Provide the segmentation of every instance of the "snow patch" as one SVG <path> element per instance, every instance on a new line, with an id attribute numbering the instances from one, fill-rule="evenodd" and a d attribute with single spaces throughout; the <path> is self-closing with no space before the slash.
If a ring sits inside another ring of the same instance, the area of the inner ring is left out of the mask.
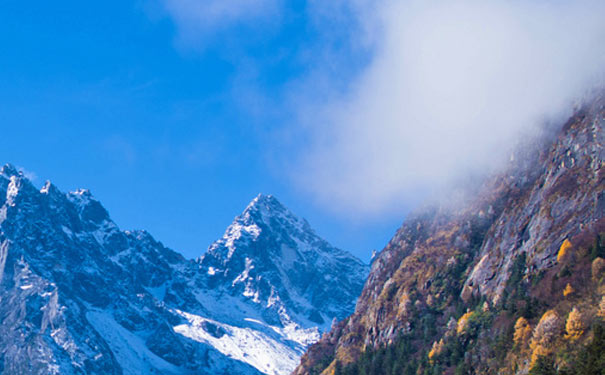
<path id="1" fill-rule="evenodd" d="M 225 324 L 196 315 L 176 310 L 174 311 L 186 319 L 187 323 L 174 326 L 174 331 L 195 341 L 209 344 L 226 356 L 244 362 L 269 375 L 280 375 L 292 373 L 298 363 L 303 350 L 296 350 L 255 329 L 238 327 Z M 217 337 L 204 328 L 208 324 L 218 327 L 226 334 Z"/>
<path id="2" fill-rule="evenodd" d="M 91 310 L 86 313 L 86 318 L 108 344 L 116 359 L 122 368 L 124 375 L 137 375 L 149 373 L 153 373 L 155 369 L 159 370 L 164 374 L 178 374 L 182 372 L 179 368 L 167 362 L 150 351 L 145 345 L 143 339 L 137 336 L 116 322 L 108 312 L 96 310 Z"/>

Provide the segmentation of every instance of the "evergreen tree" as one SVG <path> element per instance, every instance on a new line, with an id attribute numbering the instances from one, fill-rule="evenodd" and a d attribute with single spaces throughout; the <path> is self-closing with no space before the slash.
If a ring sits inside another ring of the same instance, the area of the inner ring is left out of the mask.
<path id="1" fill-rule="evenodd" d="M 334 375 L 343 375 L 343 371 L 342 364 L 337 360 L 335 364 L 335 368 Z"/>
<path id="2" fill-rule="evenodd" d="M 605 258 L 605 245 L 603 240 L 603 236 L 599 234 L 595 237 L 595 241 L 593 245 L 590 250 L 591 260 L 593 260 L 597 258 L 598 257 Z"/>
<path id="3" fill-rule="evenodd" d="M 557 372 L 554 366 L 554 362 L 552 356 L 540 356 L 536 361 L 534 365 L 529 372 L 529 375 L 557 375 Z"/>
<path id="4" fill-rule="evenodd" d="M 589 344 L 581 351 L 575 364 L 569 373 L 579 375 L 605 375 L 605 328 L 603 324 L 596 324 L 593 331 L 594 333 L 594 337 L 590 344 Z"/>

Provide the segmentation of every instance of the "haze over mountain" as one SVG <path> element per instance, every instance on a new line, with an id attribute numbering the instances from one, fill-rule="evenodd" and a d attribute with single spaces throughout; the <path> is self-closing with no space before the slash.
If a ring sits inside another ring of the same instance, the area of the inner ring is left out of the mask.
<path id="1" fill-rule="evenodd" d="M 557 132 L 516 151 L 504 172 L 495 174 L 477 189 L 477 193 L 461 205 L 427 206 L 408 217 L 392 239 L 373 261 L 371 271 L 353 315 L 341 322 L 307 352 L 294 374 L 352 375 L 413 374 L 602 374 L 605 362 L 605 194 L 605 94 L 585 101 L 568 121 L 559 124 Z"/>

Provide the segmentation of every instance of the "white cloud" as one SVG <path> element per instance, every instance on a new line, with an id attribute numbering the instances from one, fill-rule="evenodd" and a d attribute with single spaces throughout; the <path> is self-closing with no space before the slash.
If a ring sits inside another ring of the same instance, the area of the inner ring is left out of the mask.
<path id="1" fill-rule="evenodd" d="M 275 18 L 279 16 L 281 8 L 281 0 L 160 0 L 166 10 L 174 20 L 179 30 L 179 35 L 182 40 L 199 42 L 203 45 L 220 33 L 245 24 L 251 28 L 260 29 L 271 23 L 275 22 Z M 246 38 L 247 34 L 241 33 L 240 38 Z"/>
<path id="2" fill-rule="evenodd" d="M 508 0 L 486 1 L 471 0 L 397 1 L 374 1 L 374 11 L 364 7 L 357 9 L 357 15 L 365 20 L 373 35 L 352 35 L 352 37 L 372 41 L 375 55 L 347 94 L 317 105 L 318 92 L 306 91 L 295 98 L 308 97 L 307 105 L 300 105 L 301 116 L 310 128 L 311 147 L 306 148 L 293 168 L 294 179 L 330 206 L 355 214 L 380 214 L 392 209 L 396 210 L 429 191 L 441 190 L 460 176 L 488 171 L 505 159 L 518 136 L 531 134 L 547 120 L 556 120 L 569 112 L 572 102 L 597 83 L 602 83 L 605 64 L 605 1 L 520 1 Z"/>
<path id="3" fill-rule="evenodd" d="M 557 121 L 569 113 L 572 103 L 598 82 L 602 84 L 605 65 L 605 3 L 601 0 L 488 0 L 309 0 L 304 11 L 319 37 L 313 41 L 300 41 L 296 48 L 299 60 L 306 63 L 307 79 L 296 77 L 278 90 L 287 92 L 285 102 L 280 93 L 269 92 L 245 73 L 263 62 L 241 53 L 232 53 L 239 65 L 233 89 L 234 94 L 257 123 L 272 123 L 272 119 L 283 117 L 284 123 L 293 124 L 290 108 L 298 112 L 299 126 L 289 126 L 282 146 L 275 142 L 265 145 L 268 153 L 280 159 L 297 160 L 287 165 L 297 186 L 303 186 L 321 202 L 348 214 L 379 215 L 412 205 L 430 192 L 443 191 L 461 176 L 484 173 L 501 165 L 520 136 L 529 136 L 547 121 Z M 242 43 L 263 43 L 266 31 L 278 31 L 290 4 L 282 0 L 159 0 L 177 24 L 180 40 L 204 47 L 209 43 L 220 43 L 224 51 L 237 50 Z M 368 52 L 372 55 L 368 64 L 354 80 L 347 81 L 358 69 L 358 58 Z"/>

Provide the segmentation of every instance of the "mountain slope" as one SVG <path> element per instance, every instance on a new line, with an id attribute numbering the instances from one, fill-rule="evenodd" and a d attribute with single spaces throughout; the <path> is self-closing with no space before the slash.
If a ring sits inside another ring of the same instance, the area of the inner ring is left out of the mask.
<path id="1" fill-rule="evenodd" d="M 231 285 L 231 295 L 241 294 L 250 298 L 256 303 L 271 308 L 265 311 L 267 320 L 288 324 L 292 318 L 309 326 L 317 325 L 329 329 L 333 318 L 344 319 L 354 308 L 354 301 L 351 297 L 362 288 L 367 271 L 359 261 L 348 253 L 333 247 L 315 233 L 306 221 L 296 217 L 272 196 L 259 195 L 229 227 L 223 238 L 214 243 L 199 261 L 201 267 L 209 276 L 209 287 L 213 288 L 219 285 Z M 285 308 L 295 315 L 291 317 L 283 315 Z M 338 295 L 331 294 L 335 290 L 342 290 Z"/>
<path id="2" fill-rule="evenodd" d="M 220 259 L 213 249 L 198 261 L 187 260 L 177 253 L 165 247 L 145 231 L 121 231 L 100 203 L 86 190 L 65 194 L 48 182 L 40 191 L 14 167 L 6 165 L 0 173 L 0 340 L 0 374 L 260 374 L 283 374 L 292 370 L 306 346 L 318 339 L 320 332 L 328 325 L 315 323 L 310 318 L 339 319 L 350 313 L 366 272 L 366 266 L 351 256 L 328 245 L 317 237 L 308 225 L 293 234 L 289 226 L 276 226 L 281 237 L 273 238 L 273 215 L 265 215 L 260 238 L 280 249 L 288 244 L 296 251 L 307 254 L 296 263 L 304 269 L 312 268 L 328 253 L 333 252 L 342 256 L 334 271 L 342 270 L 341 261 L 356 271 L 345 277 L 349 287 L 339 289 L 335 284 L 316 282 L 314 290 L 295 276 L 277 252 L 268 258 L 258 257 L 263 250 L 262 243 L 256 243 L 255 252 L 245 247 L 255 243 L 232 240 L 232 253 L 223 281 L 213 276 L 206 259 Z M 242 273 L 235 265 L 252 261 L 257 269 L 255 276 L 261 286 L 268 279 L 277 303 L 256 299 L 229 276 Z M 301 222 L 273 198 L 261 196 L 254 201 L 272 200 L 293 223 Z M 325 304 L 317 304 L 311 299 L 322 293 L 326 296 Z M 265 271 L 263 263 L 272 262 Z M 291 245 L 286 239 L 297 239 Z M 341 309 L 334 308 L 344 301 Z"/>
<path id="3" fill-rule="evenodd" d="M 291 372 L 308 346 L 319 339 L 320 333 L 329 330 L 333 320 L 342 320 L 352 311 L 368 271 L 368 267 L 348 253 L 333 247 L 315 233 L 306 221 L 297 217 L 272 196 L 258 195 L 227 229 L 223 237 L 210 246 L 207 252 L 197 260 L 195 276 L 188 276 L 188 285 L 196 291 L 196 298 L 204 308 L 203 316 L 235 327 L 261 332 L 265 338 L 251 337 L 244 332 L 235 340 L 228 339 L 218 346 L 240 347 L 236 357 L 267 373 L 280 374 Z M 189 317 L 189 323 L 178 328 L 184 335 L 196 341 L 218 341 L 195 327 L 197 317 Z M 253 341 L 254 345 L 244 344 Z"/>
<path id="4" fill-rule="evenodd" d="M 602 235 L 605 230 L 605 122 L 604 97 L 600 95 L 576 113 L 562 128 L 558 136 L 515 155 L 507 172 L 490 179 L 475 197 L 460 208 L 429 208 L 409 217 L 371 266 L 371 271 L 353 315 L 341 323 L 306 353 L 294 374 L 338 373 L 357 374 L 423 373 L 490 374 L 527 373 L 530 368 L 546 365 L 562 369 L 575 366 L 573 359 L 584 346 L 602 337 L 590 328 L 605 314 L 604 256 Z"/>

